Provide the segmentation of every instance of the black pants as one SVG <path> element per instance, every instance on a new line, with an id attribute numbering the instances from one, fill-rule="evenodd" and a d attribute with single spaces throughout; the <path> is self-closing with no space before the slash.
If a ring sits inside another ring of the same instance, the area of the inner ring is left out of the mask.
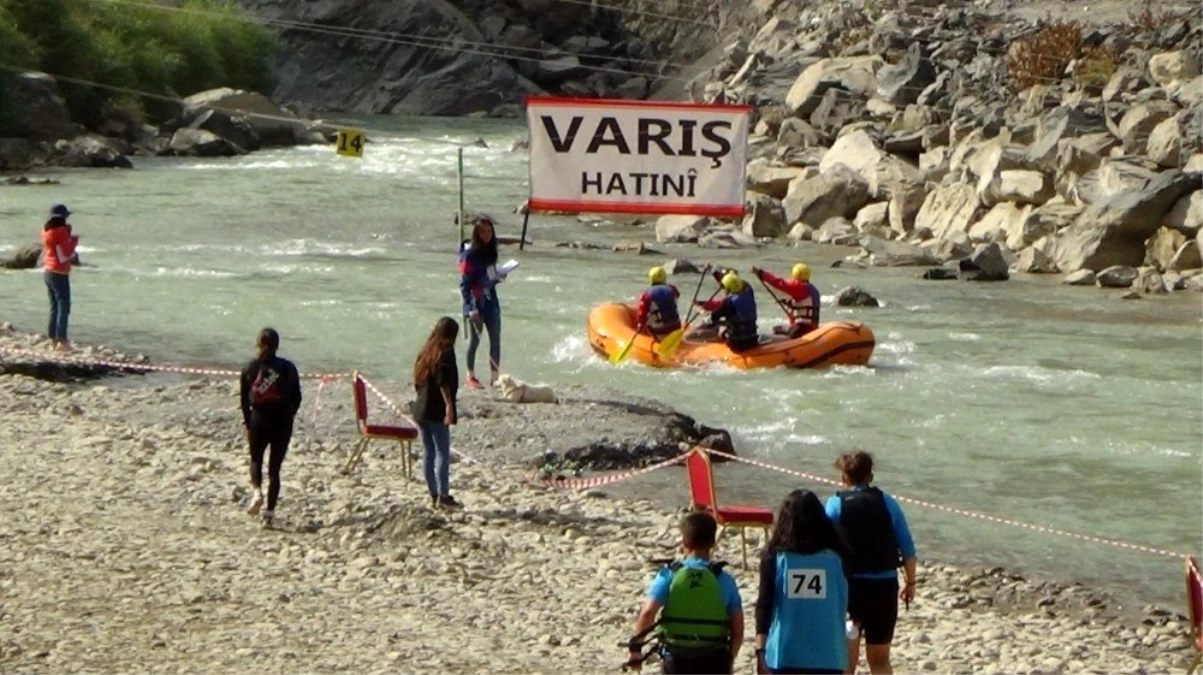
<path id="1" fill-rule="evenodd" d="M 253 413 L 249 430 L 249 442 L 251 458 L 250 474 L 253 487 L 260 490 L 262 483 L 264 453 L 270 445 L 269 470 L 269 488 L 267 498 L 267 510 L 274 512 L 281 488 L 280 473 L 291 438 L 293 422 L 291 418 L 279 419 L 264 417 Z"/>
<path id="2" fill-rule="evenodd" d="M 729 653 L 725 651 L 718 651 L 708 654 L 675 654 L 666 650 L 661 655 L 662 672 L 667 675 L 730 675 L 733 671 L 733 665 Z"/>

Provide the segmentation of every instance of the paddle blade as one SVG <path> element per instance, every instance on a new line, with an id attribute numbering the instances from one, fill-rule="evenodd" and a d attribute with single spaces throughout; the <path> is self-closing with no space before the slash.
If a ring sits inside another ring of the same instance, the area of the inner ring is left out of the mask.
<path id="1" fill-rule="evenodd" d="M 610 356 L 610 362 L 615 365 L 618 365 L 625 361 L 633 346 L 635 336 L 632 336 L 631 340 L 627 342 L 627 343 L 622 350 Z"/>
<path id="2" fill-rule="evenodd" d="M 661 359 L 669 359 L 674 355 L 682 342 L 684 331 L 683 329 L 677 329 L 661 340 L 657 348 L 657 352 Z"/>

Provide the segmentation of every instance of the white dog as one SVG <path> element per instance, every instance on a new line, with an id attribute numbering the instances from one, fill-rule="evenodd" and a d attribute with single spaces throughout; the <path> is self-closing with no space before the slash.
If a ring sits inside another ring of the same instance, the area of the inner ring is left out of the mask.
<path id="1" fill-rule="evenodd" d="M 500 374 L 497 380 L 497 385 L 501 390 L 503 397 L 508 400 L 519 403 L 558 403 L 557 397 L 550 386 L 541 384 L 530 384 L 521 382 L 507 374 Z"/>

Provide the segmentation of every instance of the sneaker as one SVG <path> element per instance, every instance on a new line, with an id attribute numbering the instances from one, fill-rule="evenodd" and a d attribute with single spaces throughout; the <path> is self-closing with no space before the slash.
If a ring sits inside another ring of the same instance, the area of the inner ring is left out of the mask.
<path id="1" fill-rule="evenodd" d="M 271 511 L 263 511 L 261 521 L 261 527 L 264 529 L 273 529 L 274 525 L 274 513 Z"/>
<path id="2" fill-rule="evenodd" d="M 256 492 L 252 502 L 247 512 L 249 516 L 255 516 L 259 514 L 265 498 L 261 492 Z"/>
<path id="3" fill-rule="evenodd" d="M 437 496 L 435 495 L 431 495 L 431 507 L 437 509 L 439 505 L 439 500 Z"/>
<path id="4" fill-rule="evenodd" d="M 469 376 L 466 381 L 466 386 L 471 389 L 483 389 L 482 383 L 474 376 Z"/>
<path id="5" fill-rule="evenodd" d="M 443 497 L 438 498 L 438 506 L 443 509 L 448 510 L 459 510 L 463 508 L 463 505 L 452 496 L 448 495 Z"/>

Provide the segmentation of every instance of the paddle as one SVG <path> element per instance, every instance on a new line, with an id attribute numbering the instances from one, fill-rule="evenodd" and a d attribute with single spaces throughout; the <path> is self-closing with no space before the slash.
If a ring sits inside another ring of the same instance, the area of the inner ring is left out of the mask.
<path id="1" fill-rule="evenodd" d="M 618 365 L 625 361 L 633 346 L 635 339 L 643 330 L 646 324 L 646 321 L 636 327 L 635 333 L 631 337 L 623 349 L 610 357 L 611 364 Z"/>
<path id="2" fill-rule="evenodd" d="M 758 274 L 756 275 L 768 294 L 772 297 L 781 310 L 785 313 L 787 320 L 791 321 L 793 320 L 789 309 L 783 300 L 776 294 L 771 286 Z"/>
<path id="3" fill-rule="evenodd" d="M 711 266 L 706 265 L 700 274 L 700 278 L 690 303 L 685 322 L 682 327 L 672 332 L 662 340 L 657 348 L 657 354 L 662 359 L 670 359 L 679 347 L 685 333 L 700 314 L 694 312 L 697 299 L 702 284 Z M 709 299 L 713 300 L 722 289 L 721 285 Z"/>

